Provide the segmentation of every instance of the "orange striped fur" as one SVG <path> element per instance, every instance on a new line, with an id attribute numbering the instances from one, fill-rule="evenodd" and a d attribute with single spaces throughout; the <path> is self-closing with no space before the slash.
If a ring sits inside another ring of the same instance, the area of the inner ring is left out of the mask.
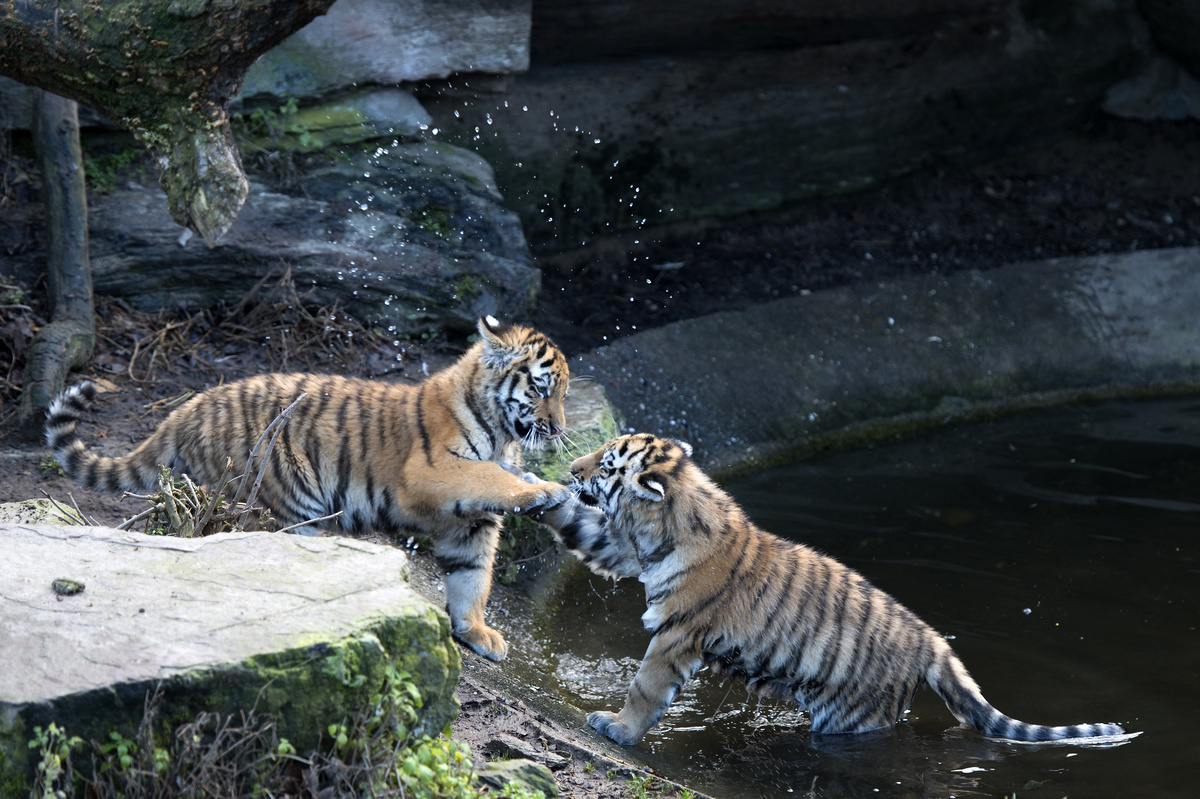
<path id="1" fill-rule="evenodd" d="M 572 463 L 573 486 L 582 501 L 557 508 L 550 522 L 564 528 L 573 522 L 567 509 L 592 506 L 582 518 L 585 526 L 595 528 L 594 513 L 603 512 L 609 529 L 602 535 L 593 529 L 589 539 L 613 550 L 636 553 L 636 564 L 606 563 L 607 572 L 637 573 L 647 592 L 647 609 L 641 619 L 654 635 L 620 713 L 593 712 L 588 724 L 621 744 L 634 745 L 658 722 L 683 685 L 703 666 L 747 683 L 752 690 L 797 701 L 809 713 L 814 733 L 854 733 L 899 723 L 919 686 L 928 685 L 944 700 L 956 718 L 989 736 L 1026 742 L 1124 735 L 1123 728 L 1109 723 L 1054 727 L 1027 724 L 1007 717 L 989 704 L 945 639 L 900 603 L 836 560 L 756 528 L 740 507 L 692 462 L 688 444 L 643 434 L 620 437 Z"/>
<path id="2" fill-rule="evenodd" d="M 339 525 L 346 532 L 373 530 L 400 535 L 427 534 L 433 538 L 435 557 L 446 573 L 447 608 L 456 638 L 479 654 L 499 661 L 508 649 L 501 635 L 484 622 L 484 608 L 491 588 L 493 560 L 503 513 L 530 513 L 570 498 L 570 491 L 556 483 L 530 483 L 520 476 L 521 447 L 540 448 L 565 432 L 564 402 L 569 376 L 565 357 L 549 339 L 534 330 L 488 318 L 479 322 L 480 339 L 453 365 L 414 386 L 328 376 L 271 373 L 212 388 L 187 401 L 168 416 L 148 439 L 124 457 L 102 457 L 90 452 L 76 434 L 77 421 L 96 393 L 87 382 L 67 390 L 50 406 L 46 439 L 66 472 L 85 486 L 113 491 L 145 491 L 155 488 L 162 465 L 209 485 L 221 478 L 228 457 L 239 475 L 257 438 L 286 406 L 305 393 L 270 454 L 258 497 L 280 523 L 290 526 L 340 511 Z"/>

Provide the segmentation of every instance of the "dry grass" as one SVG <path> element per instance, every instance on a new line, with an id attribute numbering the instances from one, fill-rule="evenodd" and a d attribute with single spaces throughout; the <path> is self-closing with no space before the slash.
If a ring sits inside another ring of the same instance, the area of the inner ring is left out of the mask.
<path id="1" fill-rule="evenodd" d="M 316 308 L 310 301 L 311 292 L 299 293 L 289 267 L 273 269 L 257 283 L 237 305 L 230 309 L 216 308 L 190 313 L 180 311 L 136 312 L 119 300 L 104 298 L 97 302 L 101 320 L 97 330 L 103 349 L 96 361 L 111 371 L 122 371 L 134 382 L 153 382 L 160 370 L 174 376 L 200 368 L 215 371 L 222 370 L 222 360 L 237 354 L 269 371 L 317 370 L 331 363 L 353 362 L 380 345 L 380 338 L 335 304 Z"/>
<path id="2" fill-rule="evenodd" d="M 301 756 L 286 738 L 280 738 L 275 719 L 252 708 L 230 716 L 204 711 L 164 736 L 159 716 L 164 697 L 162 686 L 147 694 L 142 718 L 133 739 L 113 730 L 105 741 L 70 739 L 61 728 L 37 739 L 41 746 L 36 797 L 64 797 L 79 795 L 91 799 L 168 799 L 191 797 L 222 799 L 293 797 L 297 799 L 356 799 L 363 796 L 424 797 L 431 799 L 474 799 L 481 795 L 472 778 L 468 748 L 450 740 L 415 736 L 411 730 L 422 702 L 408 675 L 389 666 L 384 686 L 370 701 L 342 723 L 328 726 L 313 752 Z M 81 780 L 73 768 L 71 753 L 82 749 L 91 751 L 91 775 Z"/>
<path id="3" fill-rule="evenodd" d="M 186 473 L 177 477 L 165 467 L 159 472 L 159 491 L 149 495 L 125 494 L 149 502 L 150 507 L 118 525 L 118 529 L 128 529 L 142 521 L 144 532 L 190 538 L 232 531 L 275 530 L 275 524 L 267 510 L 255 504 L 272 450 L 295 409 L 308 395 L 301 394 L 275 418 L 259 436 L 248 454 L 245 470 L 239 475 L 232 477 L 233 461 L 227 457 L 224 472 L 213 487 L 196 485 Z M 283 532 L 336 518 L 340 512 L 277 529 Z"/>

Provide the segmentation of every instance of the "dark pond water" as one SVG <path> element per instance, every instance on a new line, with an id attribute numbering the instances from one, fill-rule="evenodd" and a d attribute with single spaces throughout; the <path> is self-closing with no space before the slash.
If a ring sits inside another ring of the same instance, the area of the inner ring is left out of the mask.
<path id="1" fill-rule="evenodd" d="M 791 705 L 748 698 L 744 689 L 703 672 L 640 746 L 640 753 L 663 774 L 720 797 L 945 797 L 949 796 L 1090 797 L 1194 797 L 1197 793 L 1200 747 L 1192 729 L 1200 703 L 1200 399 L 1113 403 L 1043 412 L 765 472 L 726 486 L 762 528 L 806 542 L 858 569 L 946 635 L 993 705 L 1020 720 L 1050 724 L 1115 721 L 1144 734 L 1129 743 L 1106 748 L 995 743 L 961 727 L 931 691 L 919 693 L 907 723 L 878 737 L 811 736 L 804 714 Z M 540 644 L 552 657 L 557 687 L 582 709 L 618 709 L 649 639 L 638 621 L 644 607 L 641 586 L 630 580 L 615 586 L 587 575 L 561 590 L 540 622 Z"/>

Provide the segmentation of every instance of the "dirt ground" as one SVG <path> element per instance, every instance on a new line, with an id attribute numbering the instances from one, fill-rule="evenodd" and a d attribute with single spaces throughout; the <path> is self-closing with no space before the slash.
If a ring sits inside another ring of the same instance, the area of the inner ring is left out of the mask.
<path id="1" fill-rule="evenodd" d="M 785 211 L 716 224 L 696 223 L 614 237 L 580 251 L 539 257 L 544 274 L 543 293 L 533 320 L 570 352 L 585 351 L 620 336 L 684 318 L 859 281 L 924 272 L 945 273 L 1050 257 L 1200 245 L 1200 122 L 1141 124 L 1100 118 L 1093 126 L 1043 150 L 968 169 L 933 168 L 865 194 L 813 202 Z M 80 375 L 98 383 L 102 393 L 81 427 L 81 437 L 98 451 L 118 455 L 146 436 L 189 391 L 269 370 L 299 369 L 413 382 L 451 362 L 464 342 L 415 342 L 396 347 L 345 327 L 330 331 L 318 311 L 299 311 L 286 295 L 251 297 L 242 309 L 150 318 L 132 313 L 114 298 L 98 302 L 99 337 L 95 357 Z M 44 445 L 16 428 L 22 347 L 41 320 L 37 289 L 23 296 L 0 301 L 0 502 L 48 495 L 104 524 L 115 524 L 146 507 L 141 500 L 115 498 L 80 489 L 55 471 Z M 559 788 L 565 796 L 630 796 L 620 771 L 581 751 L 520 703 L 467 680 L 459 688 L 463 711 L 454 731 L 479 754 L 495 748 L 499 733 L 529 742 L 533 752 L 553 752 Z M 286 327 L 292 337 L 284 347 L 279 332 Z"/>

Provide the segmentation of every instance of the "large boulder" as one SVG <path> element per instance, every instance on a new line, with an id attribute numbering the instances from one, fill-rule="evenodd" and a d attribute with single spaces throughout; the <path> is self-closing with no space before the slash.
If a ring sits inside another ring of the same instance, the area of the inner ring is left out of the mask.
<path id="1" fill-rule="evenodd" d="M 391 142 L 368 151 L 360 150 L 335 158 L 320 157 L 287 193 L 254 183 L 244 209 L 221 242 L 210 248 L 172 221 L 159 188 L 135 184 L 92 196 L 89 211 L 91 262 L 95 292 L 119 297 L 140 310 L 180 307 L 194 310 L 223 302 L 237 305 L 266 274 L 283 266 L 290 268 L 297 290 L 316 306 L 338 306 L 361 321 L 404 336 L 443 330 L 472 330 L 481 314 L 516 319 L 530 311 L 540 285 L 540 273 L 533 265 L 518 217 L 504 207 L 490 166 L 472 151 L 436 142 Z M 44 264 L 44 241 L 9 259 L 32 279 Z M 26 231 L 38 210 L 30 206 L 0 222 Z"/>
<path id="2" fill-rule="evenodd" d="M 851 3 L 763 0 L 745 3 L 656 0 L 616 3 L 543 1 L 534 16 L 532 66 L 502 95 L 479 94 L 466 103 L 474 78 L 424 102 L 438 127 L 454 142 L 477 148 L 495 167 L 505 195 L 521 216 L 534 249 L 569 250 L 600 234 L 674 221 L 736 214 L 871 187 L 925 165 L 975 163 L 1046 141 L 1079 125 L 1096 109 L 1109 87 L 1138 68 L 1134 0 L 1065 0 L 1056 3 L 881 0 Z"/>
<path id="3" fill-rule="evenodd" d="M 1145 18 L 1157 44 L 1187 68 L 1193 77 L 1200 78 L 1200 5 L 1190 0 L 1138 0 L 1138 7 Z"/>
<path id="4" fill-rule="evenodd" d="M 310 23 L 262 58 L 248 71 L 241 93 L 242 98 L 290 96 L 305 98 L 322 98 L 341 93 L 354 86 L 387 85 L 445 77 L 455 73 L 516 73 L 528 68 L 532 0 L 427 0 L 409 3 L 392 0 L 338 0 L 324 16 Z"/>
<path id="5" fill-rule="evenodd" d="M 877 441 L 893 434 L 1050 402 L 1200 385 L 1200 334 L 1193 320 L 1200 297 L 1200 248 L 1181 248 L 1022 263 L 993 269 L 866 282 L 682 321 L 625 337 L 581 357 L 574 369 L 602 383 L 628 429 L 684 438 L 695 447 L 697 460 L 710 469 L 742 469 L 830 446 Z"/>
<path id="6" fill-rule="evenodd" d="M 270 533 L 228 533 L 194 539 L 153 536 L 104 528 L 1 524 L 0 545 L 6 556 L 0 582 L 0 782 L 3 797 L 28 796 L 33 729 L 53 724 L 86 740 L 108 741 L 112 730 L 130 737 L 140 724 L 147 694 L 162 688 L 167 719 L 183 724 L 204 711 L 233 715 L 245 709 L 275 717 L 279 733 L 302 751 L 312 748 L 327 725 L 346 721 L 381 689 L 388 663 L 408 672 L 424 700 L 418 729 L 436 735 L 458 712 L 454 691 L 461 663 L 445 614 L 408 588 L 406 556 L 401 550 L 343 538 L 315 538 Z"/>

